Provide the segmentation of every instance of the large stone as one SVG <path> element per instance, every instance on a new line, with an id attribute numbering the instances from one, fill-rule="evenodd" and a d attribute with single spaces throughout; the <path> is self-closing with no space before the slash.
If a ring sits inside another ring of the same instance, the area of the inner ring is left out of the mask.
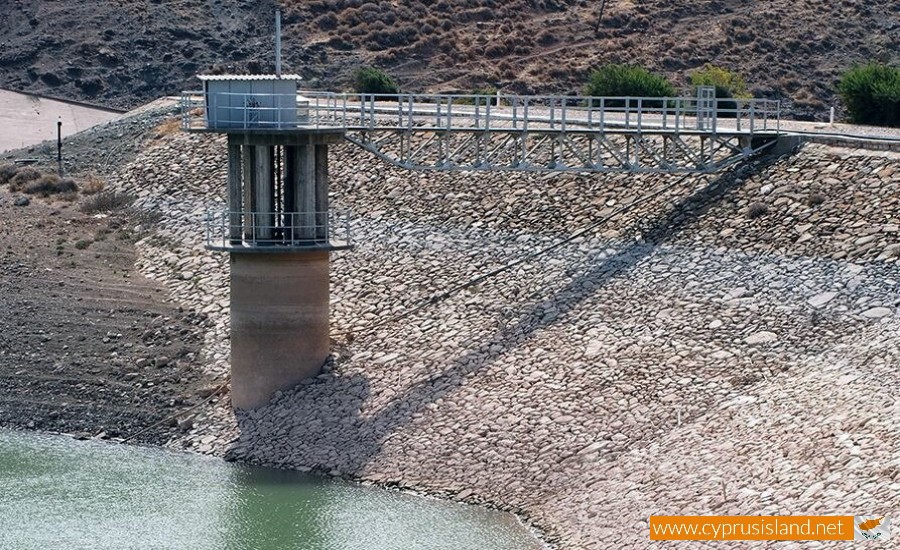
<path id="1" fill-rule="evenodd" d="M 873 307 L 863 312 L 861 316 L 872 319 L 880 319 L 892 315 L 892 310 L 888 308 L 884 307 Z"/>
<path id="2" fill-rule="evenodd" d="M 877 260 L 885 260 L 893 258 L 900 256 L 900 244 L 892 244 L 885 247 L 877 258 Z"/>
<path id="3" fill-rule="evenodd" d="M 759 331 L 745 338 L 744 343 L 751 345 L 756 345 L 767 344 L 775 342 L 779 339 L 776 333 L 769 331 Z"/>
<path id="4" fill-rule="evenodd" d="M 822 307 L 834 299 L 838 294 L 837 292 L 823 292 L 812 297 L 808 299 L 808 303 L 812 306 L 816 308 Z"/>

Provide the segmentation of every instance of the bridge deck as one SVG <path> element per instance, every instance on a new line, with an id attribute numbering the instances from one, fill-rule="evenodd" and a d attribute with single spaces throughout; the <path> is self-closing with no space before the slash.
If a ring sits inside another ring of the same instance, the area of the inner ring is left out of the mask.
<path id="1" fill-rule="evenodd" d="M 182 129 L 193 132 L 284 133 L 344 132 L 346 139 L 396 165 L 410 169 L 461 170 L 579 171 L 583 172 L 636 171 L 685 172 L 714 170 L 751 152 L 755 136 L 771 139 L 780 132 L 780 103 L 761 99 L 717 100 L 711 97 L 685 98 L 608 98 L 561 96 L 403 95 L 386 96 L 306 91 L 290 98 L 229 94 L 205 97 L 202 92 L 185 92 L 182 97 Z"/>

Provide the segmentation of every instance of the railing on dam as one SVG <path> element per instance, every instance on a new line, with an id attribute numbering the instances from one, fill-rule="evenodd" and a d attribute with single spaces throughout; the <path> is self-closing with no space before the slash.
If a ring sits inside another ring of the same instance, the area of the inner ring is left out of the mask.
<path id="1" fill-rule="evenodd" d="M 274 131 L 311 129 L 366 130 L 387 129 L 426 132 L 544 132 L 557 133 L 580 132 L 700 133 L 704 134 L 778 132 L 780 128 L 780 102 L 766 99 L 717 99 L 709 97 L 604 97 L 429 94 L 380 95 L 303 91 L 296 95 L 233 93 L 204 94 L 198 90 L 181 94 L 182 128 L 188 131 L 223 130 Z"/>
<path id="2" fill-rule="evenodd" d="M 322 249 L 335 250 L 353 247 L 351 228 L 351 211 L 341 209 L 331 209 L 326 212 L 258 212 L 216 211 L 206 212 L 205 223 L 206 247 L 211 250 L 238 251 L 242 249 L 256 251 L 279 251 Z"/>

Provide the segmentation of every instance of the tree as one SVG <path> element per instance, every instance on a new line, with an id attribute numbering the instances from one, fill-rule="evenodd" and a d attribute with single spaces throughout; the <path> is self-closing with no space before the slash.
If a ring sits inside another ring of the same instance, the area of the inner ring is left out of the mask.
<path id="1" fill-rule="evenodd" d="M 391 95 L 399 93 L 399 88 L 394 80 L 388 74 L 381 70 L 373 67 L 362 67 L 355 72 L 354 77 L 354 88 L 355 92 L 365 94 L 382 94 Z"/>
<path id="2" fill-rule="evenodd" d="M 753 96 L 748 92 L 744 79 L 738 74 L 727 69 L 709 64 L 689 75 L 696 94 L 696 89 L 701 86 L 711 86 L 715 88 L 715 96 L 716 100 L 747 99 Z M 732 118 L 736 116 L 738 107 L 738 101 L 718 101 L 717 106 L 719 111 L 718 116 Z"/>
<path id="3" fill-rule="evenodd" d="M 712 86 L 716 88 L 716 98 L 736 98 L 747 99 L 752 97 L 748 90 L 743 77 L 733 71 L 710 64 L 706 64 L 704 67 L 691 74 L 690 79 L 691 83 L 695 88 L 699 86 Z"/>
<path id="4" fill-rule="evenodd" d="M 843 74 L 838 86 L 838 91 L 850 114 L 853 123 L 900 127 L 900 69 L 873 62 L 866 65 L 853 67 Z"/>
<path id="5" fill-rule="evenodd" d="M 636 98 L 661 97 L 672 97 L 676 95 L 676 90 L 666 78 L 652 73 L 641 67 L 612 64 L 593 71 L 585 88 L 585 95 L 599 97 L 632 97 Z M 606 101 L 606 105 L 612 107 L 621 107 L 625 105 L 624 99 L 617 101 Z M 643 101 L 643 106 L 657 108 L 662 106 L 662 102 Z M 631 106 L 637 106 L 637 101 L 632 99 Z"/>

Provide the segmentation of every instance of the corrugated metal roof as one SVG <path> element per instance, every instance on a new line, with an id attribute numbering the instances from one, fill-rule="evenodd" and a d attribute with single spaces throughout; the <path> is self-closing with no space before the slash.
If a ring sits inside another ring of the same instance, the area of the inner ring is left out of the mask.
<path id="1" fill-rule="evenodd" d="M 260 75 L 250 74 L 245 74 L 241 75 L 199 75 L 196 77 L 203 81 L 255 81 L 278 80 L 288 80 L 299 81 L 303 79 L 300 76 L 295 74 L 285 74 L 280 77 L 273 74 Z"/>

